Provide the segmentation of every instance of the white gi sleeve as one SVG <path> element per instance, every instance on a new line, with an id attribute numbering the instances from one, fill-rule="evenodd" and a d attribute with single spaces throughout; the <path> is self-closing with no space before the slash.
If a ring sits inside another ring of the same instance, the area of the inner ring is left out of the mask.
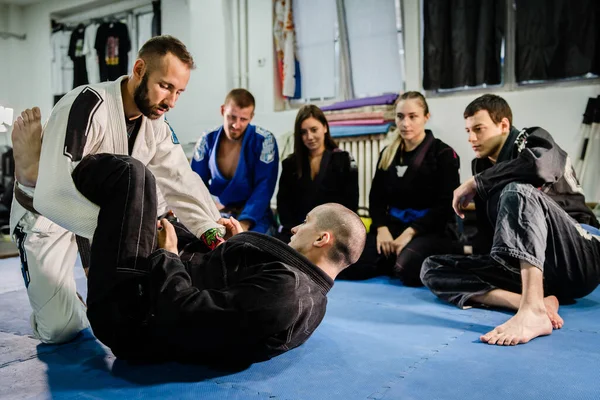
<path id="1" fill-rule="evenodd" d="M 170 126 L 165 121 L 155 134 L 156 142 L 156 153 L 148 165 L 149 170 L 154 174 L 158 186 L 165 198 L 168 205 L 186 227 L 198 237 L 210 229 L 218 228 L 223 236 L 225 232 L 224 227 L 216 223 L 220 215 L 208 190 L 199 175 L 192 170 L 183 150 Z"/>

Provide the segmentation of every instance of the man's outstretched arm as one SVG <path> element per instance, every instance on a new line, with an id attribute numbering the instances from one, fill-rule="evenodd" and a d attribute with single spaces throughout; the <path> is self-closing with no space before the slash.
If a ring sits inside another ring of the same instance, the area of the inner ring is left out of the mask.
<path id="1" fill-rule="evenodd" d="M 221 216 L 209 192 L 200 176 L 191 169 L 181 146 L 173 138 L 169 127 L 165 122 L 161 132 L 156 132 L 156 154 L 148 165 L 148 169 L 152 172 L 161 191 L 170 207 L 185 226 L 197 237 L 201 238 L 212 248 L 218 244 L 218 239 L 225 235 L 225 228 L 216 222 Z"/>

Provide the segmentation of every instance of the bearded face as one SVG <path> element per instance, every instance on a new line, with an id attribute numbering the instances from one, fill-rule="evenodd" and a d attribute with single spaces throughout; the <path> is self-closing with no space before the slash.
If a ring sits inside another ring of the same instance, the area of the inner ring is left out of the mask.
<path id="1" fill-rule="evenodd" d="M 134 95 L 134 102 L 142 114 L 150 119 L 159 119 L 163 114 L 169 110 L 169 106 L 164 101 L 160 101 L 156 103 L 153 103 L 149 96 L 150 90 L 148 86 L 148 81 L 149 73 L 146 71 L 139 85 L 135 88 Z"/>

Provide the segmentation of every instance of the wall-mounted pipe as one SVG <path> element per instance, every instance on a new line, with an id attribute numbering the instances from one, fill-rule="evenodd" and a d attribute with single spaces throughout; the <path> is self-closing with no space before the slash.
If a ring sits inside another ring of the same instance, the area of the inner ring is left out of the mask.
<path id="1" fill-rule="evenodd" d="M 26 34 L 18 34 L 9 32 L 1 31 L 0 32 L 0 37 L 1 39 L 5 39 L 14 38 L 20 40 L 26 40 Z"/>
<path id="2" fill-rule="evenodd" d="M 234 45 L 232 50 L 233 54 L 232 62 L 233 64 L 233 87 L 236 88 L 241 87 L 240 53 L 240 16 L 239 12 L 240 6 L 240 0 L 232 0 L 232 11 L 231 15 L 233 16 L 232 27 L 232 33 L 233 41 Z"/>
<path id="3" fill-rule="evenodd" d="M 239 11 L 239 23 L 240 21 L 239 31 L 240 65 L 241 84 L 240 87 L 248 89 L 249 85 L 248 46 L 248 0 L 239 0 L 240 4 Z"/>

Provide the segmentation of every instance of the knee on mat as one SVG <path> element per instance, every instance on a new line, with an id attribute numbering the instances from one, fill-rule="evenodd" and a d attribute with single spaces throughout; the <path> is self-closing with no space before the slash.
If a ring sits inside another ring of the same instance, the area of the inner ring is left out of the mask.
<path id="1" fill-rule="evenodd" d="M 418 287 L 423 286 L 420 275 L 421 267 L 421 262 L 416 263 L 408 261 L 409 262 L 403 262 L 399 259 L 393 267 L 392 272 L 393 276 L 397 278 L 406 286 L 414 287 Z"/>
<path id="2" fill-rule="evenodd" d="M 431 289 L 435 281 L 432 277 L 435 273 L 436 268 L 441 264 L 436 260 L 436 256 L 431 256 L 426 258 L 423 263 L 421 267 L 420 274 L 420 279 L 423 285 L 424 285 Z"/>
<path id="3" fill-rule="evenodd" d="M 378 276 L 382 274 L 376 263 L 371 264 L 373 265 L 364 264 L 356 265 L 358 264 L 352 265 L 343 270 L 338 276 L 339 279 L 344 280 L 364 280 L 372 278 Z"/>
<path id="4" fill-rule="evenodd" d="M 32 324 L 35 336 L 42 342 L 46 344 L 60 344 L 68 342 L 74 339 L 81 331 L 89 326 L 86 319 L 83 319 L 73 316 L 69 319 L 54 320 L 52 323 L 43 325 L 38 324 L 32 316 Z"/>

